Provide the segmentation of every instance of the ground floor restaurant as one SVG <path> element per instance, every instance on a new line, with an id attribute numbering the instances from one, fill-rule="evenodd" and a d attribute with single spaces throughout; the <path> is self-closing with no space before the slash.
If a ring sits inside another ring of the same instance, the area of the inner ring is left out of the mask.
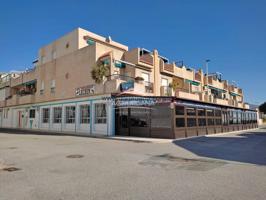
<path id="1" fill-rule="evenodd" d="M 136 98 L 133 102 L 123 101 L 116 104 L 116 134 L 120 135 L 145 137 L 168 138 L 183 138 L 187 137 L 219 133 L 256 128 L 258 127 L 257 118 L 257 112 L 253 110 L 241 109 L 237 109 L 229 107 L 215 105 L 211 104 L 188 101 L 171 98 L 151 98 L 152 100 L 148 101 L 144 99 L 144 101 Z M 145 103 L 140 103 L 141 100 Z"/>
<path id="2" fill-rule="evenodd" d="M 90 135 L 101 135 L 110 136 L 119 135 L 145 137 L 164 138 L 180 138 L 233 131 L 256 128 L 257 126 L 257 112 L 251 110 L 237 109 L 221 106 L 195 102 L 166 97 L 117 97 L 109 95 L 110 96 L 96 96 L 84 98 L 78 98 L 71 100 L 58 101 L 10 107 L 0 108 L 0 128 L 9 128 L 30 129 L 57 132 L 66 132 Z"/>

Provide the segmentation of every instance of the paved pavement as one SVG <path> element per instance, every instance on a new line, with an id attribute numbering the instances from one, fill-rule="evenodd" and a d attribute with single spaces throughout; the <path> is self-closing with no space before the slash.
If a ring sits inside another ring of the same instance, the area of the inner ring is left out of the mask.
<path id="1" fill-rule="evenodd" d="M 266 200 L 266 129 L 259 129 L 250 131 L 181 140 L 177 140 L 170 143 L 153 143 L 134 141 L 124 141 L 94 138 L 49 135 L 15 134 L 0 133 L 0 200 L 69 200 L 108 199 L 112 200 L 141 199 L 145 200 L 188 199 L 204 200 L 208 199 L 245 200 Z"/>

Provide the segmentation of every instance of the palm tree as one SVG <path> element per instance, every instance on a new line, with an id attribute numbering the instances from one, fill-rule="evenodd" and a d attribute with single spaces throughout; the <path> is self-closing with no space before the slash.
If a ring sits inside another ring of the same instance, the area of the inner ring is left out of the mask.
<path id="1" fill-rule="evenodd" d="M 105 78 L 105 77 L 109 75 L 109 69 L 108 65 L 103 63 L 104 62 L 98 61 L 96 65 L 93 68 L 91 72 L 91 74 L 93 79 L 93 81 L 94 79 L 97 84 L 103 83 L 103 82 Z"/>

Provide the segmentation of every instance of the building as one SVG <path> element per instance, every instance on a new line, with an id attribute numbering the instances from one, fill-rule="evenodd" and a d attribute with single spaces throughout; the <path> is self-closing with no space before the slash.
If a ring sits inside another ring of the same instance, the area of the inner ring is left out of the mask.
<path id="1" fill-rule="evenodd" d="M 126 46 L 114 41 L 109 37 L 105 38 L 80 28 L 78 28 L 39 50 L 38 59 L 33 62 L 33 68 L 18 74 L 8 74 L 1 78 L 0 85 L 0 127 L 11 128 L 31 129 L 62 132 L 74 132 L 78 134 L 125 135 L 171 138 L 184 137 L 253 128 L 257 127 L 257 112 L 251 109 L 245 104 L 242 89 L 222 79 L 219 74 L 204 74 L 202 69 L 197 70 L 187 67 L 181 62 L 171 62 L 165 57 L 160 55 L 157 50 L 150 51 L 143 48 L 130 49 Z M 92 69 L 108 69 L 107 74 L 101 77 L 103 81 L 96 81 L 92 77 Z"/>

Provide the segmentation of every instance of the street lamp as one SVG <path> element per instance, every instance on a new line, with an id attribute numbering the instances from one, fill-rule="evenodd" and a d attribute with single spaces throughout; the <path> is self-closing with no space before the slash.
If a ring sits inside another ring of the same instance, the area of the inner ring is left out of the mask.
<path id="1" fill-rule="evenodd" d="M 207 85 L 206 83 L 207 89 L 207 95 L 209 95 L 208 92 L 209 94 L 208 85 L 208 64 L 210 61 L 210 59 L 206 59 L 205 62 L 206 69 L 206 73 Z"/>

